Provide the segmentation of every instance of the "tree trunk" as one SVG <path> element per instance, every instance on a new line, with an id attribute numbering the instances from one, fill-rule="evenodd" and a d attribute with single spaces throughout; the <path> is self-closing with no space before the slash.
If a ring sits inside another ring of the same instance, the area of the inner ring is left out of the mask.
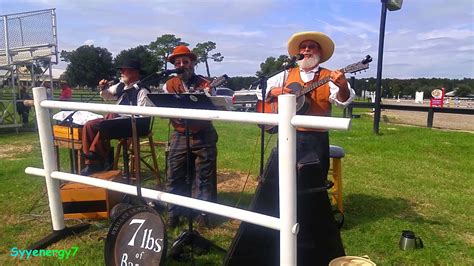
<path id="1" fill-rule="evenodd" d="M 205 61 L 206 69 L 208 78 L 212 78 L 211 77 L 208 64 L 207 58 L 206 56 Z"/>

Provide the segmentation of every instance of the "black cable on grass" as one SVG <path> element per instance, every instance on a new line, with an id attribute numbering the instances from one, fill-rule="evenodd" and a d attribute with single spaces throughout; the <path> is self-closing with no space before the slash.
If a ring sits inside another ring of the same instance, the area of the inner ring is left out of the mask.
<path id="1" fill-rule="evenodd" d="M 240 193 L 239 198 L 236 203 L 234 207 L 238 207 L 242 198 L 244 192 L 250 176 L 250 174 L 254 161 L 257 148 L 258 142 L 260 139 L 260 133 L 257 137 L 254 147 L 254 149 L 251 162 L 249 168 L 243 187 Z M 270 134 L 270 136 L 265 144 L 264 153 L 266 152 L 273 135 Z"/>

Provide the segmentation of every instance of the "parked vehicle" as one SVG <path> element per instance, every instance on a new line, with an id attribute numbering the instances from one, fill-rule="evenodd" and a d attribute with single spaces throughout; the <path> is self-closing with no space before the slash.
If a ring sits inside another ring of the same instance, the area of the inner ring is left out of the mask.
<path id="1" fill-rule="evenodd" d="M 255 107 L 258 99 L 257 97 L 256 90 L 254 89 L 243 89 L 239 91 L 235 91 L 234 96 L 235 97 L 234 108 L 239 111 L 251 112 L 255 111 Z"/>

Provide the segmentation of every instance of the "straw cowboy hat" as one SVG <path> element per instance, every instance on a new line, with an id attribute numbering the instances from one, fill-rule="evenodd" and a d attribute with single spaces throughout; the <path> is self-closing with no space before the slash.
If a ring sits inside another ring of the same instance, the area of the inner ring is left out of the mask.
<path id="1" fill-rule="evenodd" d="M 188 47 L 183 45 L 178 45 L 180 46 L 175 47 L 172 54 L 168 57 L 168 62 L 174 64 L 176 57 L 181 56 L 189 56 L 193 62 L 197 60 L 197 56 L 193 53 L 190 51 Z"/>
<path id="2" fill-rule="evenodd" d="M 303 41 L 308 40 L 315 41 L 320 45 L 321 49 L 321 54 L 320 63 L 327 61 L 332 55 L 334 51 L 335 46 L 332 40 L 326 35 L 320 32 L 300 32 L 292 35 L 288 42 L 288 52 L 291 57 L 299 53 L 299 46 Z"/>

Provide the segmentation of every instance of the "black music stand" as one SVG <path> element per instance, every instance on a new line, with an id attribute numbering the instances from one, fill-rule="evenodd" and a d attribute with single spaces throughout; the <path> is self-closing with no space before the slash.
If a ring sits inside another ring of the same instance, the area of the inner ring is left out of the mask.
<path id="1" fill-rule="evenodd" d="M 170 250 L 169 256 L 178 259 L 183 258 L 184 247 L 189 246 L 193 265 L 194 261 L 193 253 L 195 248 L 201 249 L 204 253 L 208 252 L 211 247 L 223 252 L 227 251 L 203 237 L 197 231 L 193 229 L 193 211 L 189 207 L 188 212 L 188 229 L 180 234 L 178 238 L 174 241 Z M 216 110 L 217 108 L 205 94 L 192 94 L 188 93 L 178 94 L 148 94 L 148 98 L 152 101 L 155 106 L 160 107 L 174 108 L 195 109 L 199 109 Z M 191 169 L 191 154 L 189 130 L 189 123 L 193 123 L 186 118 L 184 121 L 185 125 L 186 147 L 187 154 L 186 165 L 186 182 L 189 187 L 190 196 L 192 194 L 192 180 L 191 175 L 193 171 Z M 216 180 L 212 180 L 212 185 L 216 186 Z"/>
<path id="2" fill-rule="evenodd" d="M 77 164 L 76 157 L 76 153 L 74 149 L 74 140 L 73 131 L 75 127 L 76 129 L 78 125 L 73 122 L 73 115 L 78 111 L 73 111 L 65 118 L 60 122 L 59 121 L 59 125 L 68 127 L 68 133 L 69 131 L 68 137 L 71 144 L 72 142 L 72 148 L 69 149 L 69 156 L 71 171 L 71 173 L 75 174 L 79 173 L 77 171 L 77 167 L 76 162 Z M 58 152 L 59 155 L 59 149 L 57 152 Z"/>
<path id="3" fill-rule="evenodd" d="M 149 132 L 150 129 L 151 117 L 136 117 L 134 126 L 132 123 L 132 117 L 127 116 L 126 116 L 103 120 L 99 125 L 99 130 L 101 139 L 118 139 L 124 142 L 122 146 L 123 151 L 122 153 L 124 165 L 124 170 L 127 184 L 131 184 L 131 176 L 129 167 L 128 144 L 128 138 L 134 137 L 138 138 L 142 136 L 146 136 Z M 121 213 L 133 205 L 130 195 L 126 194 L 122 198 L 122 202 L 114 206 L 111 211 L 111 216 L 113 220 Z M 139 201 L 144 201 L 141 195 L 141 187 L 140 180 L 137 178 L 137 192 Z M 136 127 L 137 136 L 133 136 L 133 126 Z"/>
<path id="4" fill-rule="evenodd" d="M 197 109 L 214 110 L 218 109 L 212 102 L 208 96 L 203 93 L 183 93 L 179 94 L 157 93 L 152 93 L 147 95 L 156 107 L 178 108 L 191 109 Z"/>

